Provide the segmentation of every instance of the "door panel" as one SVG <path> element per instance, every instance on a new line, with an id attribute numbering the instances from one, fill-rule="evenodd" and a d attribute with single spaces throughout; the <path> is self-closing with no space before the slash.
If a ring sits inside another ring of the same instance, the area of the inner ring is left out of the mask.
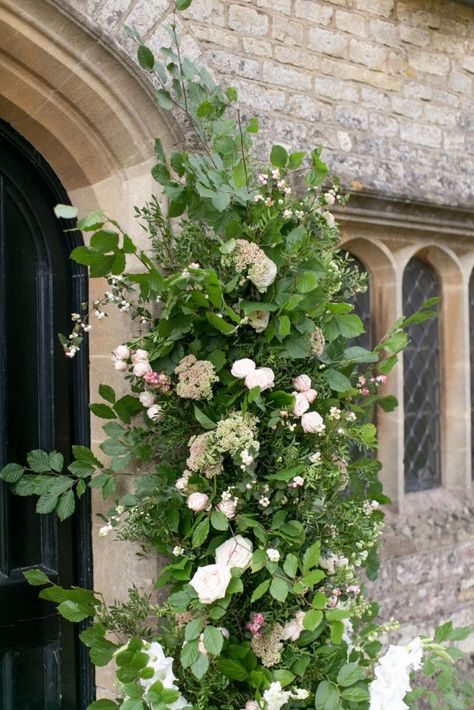
<path id="1" fill-rule="evenodd" d="M 33 448 L 59 449 L 67 459 L 71 443 L 88 443 L 87 393 L 87 363 L 84 352 L 74 363 L 67 362 L 55 334 L 70 327 L 69 315 L 85 299 L 86 274 L 72 268 L 68 255 L 77 236 L 65 237 L 53 214 L 53 206 L 66 198 L 56 178 L 38 154 L 7 127 L 0 122 L 0 467 L 9 461 L 23 462 L 27 451 Z M 83 501 L 74 520 L 59 524 L 54 517 L 35 514 L 35 500 L 11 495 L 0 481 L 0 710 L 73 710 L 86 707 L 92 696 L 92 676 L 85 656 L 72 626 L 58 618 L 53 605 L 38 599 L 38 589 L 27 585 L 21 570 L 38 566 L 66 586 L 72 583 L 90 585 L 90 524 L 88 500 Z"/>

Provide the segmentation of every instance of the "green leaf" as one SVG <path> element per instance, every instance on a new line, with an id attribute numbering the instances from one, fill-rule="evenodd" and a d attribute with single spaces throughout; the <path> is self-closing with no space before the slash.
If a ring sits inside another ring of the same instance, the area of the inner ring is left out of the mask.
<path id="1" fill-rule="evenodd" d="M 306 155 L 304 152 L 292 152 L 289 157 L 289 164 L 288 166 L 290 170 L 294 170 L 300 167 Z"/>
<path id="2" fill-rule="evenodd" d="M 298 564 L 298 558 L 292 553 L 288 553 L 284 562 L 283 567 L 284 572 L 291 578 L 294 578 L 296 575 Z"/>
<path id="3" fill-rule="evenodd" d="M 78 230 L 85 231 L 93 231 L 101 227 L 106 219 L 104 213 L 99 210 L 90 213 L 81 219 L 77 224 Z"/>
<path id="4" fill-rule="evenodd" d="M 59 473 L 63 470 L 64 462 L 64 458 L 62 454 L 56 451 L 50 452 L 48 457 L 50 469 L 54 471 Z"/>
<path id="5" fill-rule="evenodd" d="M 284 315 L 278 317 L 278 334 L 283 338 L 287 337 L 291 331 L 291 323 L 289 317 Z"/>
<path id="6" fill-rule="evenodd" d="M 224 531 L 228 529 L 229 522 L 226 516 L 222 512 L 218 511 L 213 511 L 211 514 L 211 523 L 213 528 L 217 530 Z"/>
<path id="7" fill-rule="evenodd" d="M 58 500 L 58 495 L 47 492 L 39 496 L 36 506 L 36 512 L 40 514 L 48 514 L 54 511 L 56 507 Z"/>
<path id="8" fill-rule="evenodd" d="M 240 308 L 245 315 L 258 311 L 267 312 L 272 312 L 278 310 L 278 305 L 275 303 L 269 303 L 258 301 L 240 301 Z"/>
<path id="9" fill-rule="evenodd" d="M 346 349 L 343 356 L 345 360 L 355 363 L 363 363 L 376 362 L 378 361 L 378 357 L 377 353 L 372 352 L 363 348 L 359 346 L 353 346 Z"/>
<path id="10" fill-rule="evenodd" d="M 197 639 L 186 643 L 183 645 L 180 656 L 181 663 L 184 669 L 189 667 L 198 660 L 199 656 L 200 656 Z"/>
<path id="11" fill-rule="evenodd" d="M 195 618 L 186 625 L 185 630 L 185 641 L 192 641 L 198 639 L 199 636 L 204 626 L 204 622 L 202 618 Z"/>
<path id="12" fill-rule="evenodd" d="M 350 686 L 363 679 L 365 675 L 365 671 L 357 662 L 353 662 L 344 665 L 339 671 L 337 677 L 337 681 L 338 685 L 345 687 Z"/>
<path id="13" fill-rule="evenodd" d="M 256 601 L 262 597 L 268 590 L 270 586 L 272 580 L 268 579 L 258 585 L 252 594 L 251 601 L 252 602 Z"/>
<path id="14" fill-rule="evenodd" d="M 27 458 L 28 466 L 36 473 L 45 473 L 51 471 L 49 460 L 49 455 L 45 452 L 41 450 L 32 450 L 27 454 Z"/>
<path id="15" fill-rule="evenodd" d="M 119 705 L 113 701 L 108 699 L 101 699 L 94 702 L 88 706 L 87 710 L 111 710 L 119 708 Z"/>
<path id="16" fill-rule="evenodd" d="M 230 324 L 213 312 L 209 311 L 205 313 L 208 321 L 212 326 L 214 328 L 219 331 L 225 335 L 230 335 L 234 333 L 236 329 L 235 325 Z"/>
<path id="17" fill-rule="evenodd" d="M 340 644 L 345 628 L 343 622 L 337 620 L 330 623 L 330 637 L 332 642 L 336 644 Z"/>
<path id="18" fill-rule="evenodd" d="M 270 158 L 271 162 L 274 167 L 283 169 L 286 167 L 288 160 L 288 154 L 286 149 L 279 145 L 274 145 L 271 150 Z"/>
<path id="19" fill-rule="evenodd" d="M 386 412 L 390 412 L 395 410 L 398 406 L 398 401 L 396 397 L 392 395 L 388 395 L 388 396 L 377 399 L 377 404 Z"/>
<path id="20" fill-rule="evenodd" d="M 226 658 L 219 658 L 216 663 L 218 670 L 226 676 L 232 680 L 240 681 L 244 681 L 248 679 L 249 674 L 245 667 L 238 661 Z"/>
<path id="21" fill-rule="evenodd" d="M 70 205 L 61 204 L 57 204 L 54 208 L 54 213 L 57 218 L 70 219 L 75 219 L 77 216 L 77 209 Z"/>
<path id="22" fill-rule="evenodd" d="M 138 61 L 141 67 L 149 71 L 153 70 L 154 66 L 154 56 L 152 52 L 149 48 L 144 45 L 140 45 L 137 51 L 137 55 Z"/>
<path id="23" fill-rule="evenodd" d="M 313 271 L 305 271 L 298 274 L 296 280 L 296 289 L 298 293 L 308 293 L 312 291 L 317 288 L 318 284 L 318 279 L 316 273 Z"/>
<path id="24" fill-rule="evenodd" d="M 118 248 L 119 238 L 118 234 L 116 232 L 108 230 L 99 230 L 92 235 L 90 243 L 90 247 L 101 254 L 105 254 L 109 252 L 114 252 Z"/>
<path id="25" fill-rule="evenodd" d="M 206 517 L 195 527 L 192 538 L 192 548 L 198 547 L 204 543 L 208 536 L 210 527 L 209 522 L 209 518 Z"/>
<path id="26" fill-rule="evenodd" d="M 363 324 L 358 315 L 354 314 L 347 314 L 345 315 L 335 315 L 334 318 L 336 324 L 339 332 L 344 338 L 353 338 L 365 332 Z"/>
<path id="27" fill-rule="evenodd" d="M 169 92 L 163 89 L 158 89 L 155 94 L 155 98 L 160 107 L 166 110 L 170 110 L 173 105 Z"/>
<path id="28" fill-rule="evenodd" d="M 316 609 L 312 609 L 305 613 L 303 621 L 303 625 L 306 630 L 313 631 L 318 627 L 321 622 L 323 618 L 323 614 L 321 610 Z"/>
<path id="29" fill-rule="evenodd" d="M 69 517 L 74 513 L 75 507 L 75 497 L 73 492 L 70 490 L 61 495 L 56 508 L 56 512 L 60 520 L 64 520 Z"/>
<path id="30" fill-rule="evenodd" d="M 58 605 L 57 609 L 60 614 L 67 620 L 73 622 L 79 622 L 85 619 L 90 615 L 89 610 L 85 610 L 80 604 L 71 600 L 65 600 Z"/>
<path id="31" fill-rule="evenodd" d="M 308 235 L 305 228 L 301 224 L 288 234 L 286 238 L 286 242 L 287 248 L 290 248 L 292 250 L 297 250 L 302 247 L 305 243 L 307 239 Z"/>
<path id="32" fill-rule="evenodd" d="M 283 602 L 285 601 L 288 595 L 289 590 L 288 583 L 280 577 L 274 577 L 271 582 L 270 587 L 270 593 L 272 597 L 278 601 Z"/>
<path id="33" fill-rule="evenodd" d="M 306 572 L 312 568 L 318 565 L 320 558 L 320 542 L 318 541 L 305 550 L 303 557 L 303 571 Z"/>
<path id="34" fill-rule="evenodd" d="M 192 0 L 176 0 L 176 9 L 179 11 L 183 11 L 190 7 Z"/>
<path id="35" fill-rule="evenodd" d="M 215 429 L 217 424 L 213 421 L 206 415 L 201 411 L 197 405 L 194 405 L 194 414 L 196 419 L 201 425 L 204 429 L 209 430 Z"/>
<path id="36" fill-rule="evenodd" d="M 100 396 L 111 404 L 115 404 L 116 398 L 115 393 L 113 388 L 105 384 L 99 384 L 99 392 Z"/>
<path id="37" fill-rule="evenodd" d="M 33 586 L 41 586 L 45 584 L 49 584 L 49 577 L 41 570 L 36 568 L 34 569 L 24 570 L 22 573 L 26 579 L 29 584 Z"/>
<path id="38" fill-rule="evenodd" d="M 324 371 L 323 376 L 327 383 L 334 391 L 339 392 L 344 392 L 352 388 L 351 380 L 344 375 L 340 372 L 336 370 L 332 369 L 328 369 Z"/>
<path id="39" fill-rule="evenodd" d="M 316 710 L 337 710 L 339 707 L 339 692 L 336 686 L 328 681 L 325 680 L 320 683 L 317 690 L 315 698 L 315 706 Z"/>
<path id="40" fill-rule="evenodd" d="M 199 658 L 191 665 L 191 671 L 194 676 L 199 680 L 206 674 L 209 668 L 209 660 L 206 655 L 200 654 Z"/>
<path id="41" fill-rule="evenodd" d="M 215 627 L 211 626 L 206 626 L 204 630 L 203 640 L 206 650 L 213 655 L 220 655 L 224 642 L 224 638 L 220 630 Z"/>
<path id="42" fill-rule="evenodd" d="M 107 419 L 115 419 L 116 415 L 114 411 L 107 405 L 100 403 L 89 404 L 90 411 L 96 416 L 100 418 Z"/>
<path id="43" fill-rule="evenodd" d="M 369 692 L 367 688 L 359 686 L 355 687 L 347 688 L 343 690 L 341 694 L 342 698 L 349 701 L 358 703 L 368 701 L 369 699 Z"/>
<path id="44" fill-rule="evenodd" d="M 321 592 L 317 592 L 313 598 L 312 602 L 312 606 L 317 609 L 323 609 L 325 608 L 327 603 L 327 599 L 325 595 Z"/>
<path id="45" fill-rule="evenodd" d="M 274 680 L 279 681 L 283 688 L 291 683 L 292 683 L 295 678 L 295 674 L 286 669 L 278 669 L 273 672 Z"/>
<path id="46" fill-rule="evenodd" d="M 22 477 L 25 471 L 24 467 L 18 464 L 14 463 L 10 463 L 5 466 L 0 472 L 0 478 L 8 483 L 15 483 L 19 481 Z"/>
<path id="47" fill-rule="evenodd" d="M 249 121 L 247 127 L 247 132 L 252 133 L 258 133 L 259 129 L 259 125 L 258 120 L 254 117 L 252 117 Z"/>

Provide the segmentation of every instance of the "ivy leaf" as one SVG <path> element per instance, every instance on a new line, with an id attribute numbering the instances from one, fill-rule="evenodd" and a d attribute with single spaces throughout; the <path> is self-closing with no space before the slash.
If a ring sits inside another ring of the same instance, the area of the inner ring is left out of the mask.
<path id="1" fill-rule="evenodd" d="M 49 584 L 49 577 L 41 570 L 36 568 L 34 569 L 26 570 L 22 572 L 28 583 L 33 586 L 41 586 L 45 584 Z"/>

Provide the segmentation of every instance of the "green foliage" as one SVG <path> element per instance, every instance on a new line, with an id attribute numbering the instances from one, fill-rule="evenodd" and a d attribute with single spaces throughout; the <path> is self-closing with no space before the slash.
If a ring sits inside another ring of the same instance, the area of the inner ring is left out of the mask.
<path id="1" fill-rule="evenodd" d="M 155 587 L 169 589 L 169 597 L 159 604 L 132 588 L 127 601 L 106 606 L 95 592 L 53 584 L 41 569 L 24 572 L 31 585 L 46 585 L 39 595 L 57 604 L 59 614 L 72 622 L 91 621 L 81 635 L 95 665 L 117 664 L 118 700 L 98 700 L 90 709 L 165 710 L 182 696 L 197 710 L 239 710 L 253 697 L 266 709 L 265 694 L 274 682 L 293 693 L 287 707 L 327 710 L 362 710 L 368 707 L 369 687 L 382 646 L 377 637 L 394 626 L 375 624 L 376 609 L 359 590 L 359 568 L 372 580 L 378 571 L 377 544 L 384 518 L 379 506 L 387 502 L 378 479 L 380 465 L 369 453 L 378 445 L 372 407 L 393 410 L 397 399 L 378 390 L 408 342 L 407 330 L 437 314 L 433 299 L 417 313 L 401 320 L 371 352 L 350 342 L 364 331 L 350 300 L 367 286 L 366 278 L 338 248 L 338 227 L 328 209 L 335 201 L 346 202 L 316 147 L 309 156 L 274 144 L 266 166 L 253 157 L 252 138 L 258 131 L 258 121 L 244 118 L 233 107 L 238 92 L 219 88 L 207 72 L 182 56 L 174 24 L 167 29 L 173 45 L 152 52 L 132 27 L 126 31 L 138 43 L 138 63 L 156 81 L 156 104 L 179 115 L 193 131 L 193 149 L 168 152 L 156 138 L 153 176 L 167 200 L 166 210 L 155 197 L 135 212 L 149 239 L 149 248 L 141 250 L 115 220 L 98 210 L 78 221 L 78 228 L 90 233 L 89 245 L 76 248 L 70 258 L 89 267 L 91 277 L 106 277 L 111 291 L 93 309 L 112 302 L 142 321 L 142 332 L 117 356 L 131 392 L 118 398 L 112 386 L 100 384 L 98 401 L 89 405 L 93 415 L 103 420 L 102 462 L 86 446 L 72 446 L 72 461 L 65 452 L 31 451 L 25 466 L 10 462 L 0 474 L 16 495 L 37 495 L 37 512 L 68 518 L 88 486 L 112 500 L 101 535 L 114 530 L 119 539 L 136 541 L 168 558 Z M 436 678 L 437 693 L 453 709 L 473 696 L 467 685 L 457 681 L 452 664 L 459 652 L 452 645 L 468 632 L 445 623 L 426 644 L 425 672 Z M 197 591 L 196 570 L 216 564 L 225 582 L 211 601 Z M 172 658 L 176 685 L 153 679 L 162 653 Z M 249 557 L 242 563 L 216 563 L 224 544 L 241 539 L 236 553 Z M 71 336 L 60 338 L 67 354 L 79 346 L 87 317 L 80 314 Z M 134 488 L 121 498 L 116 491 L 117 478 L 134 471 Z M 240 377 L 233 364 L 242 359 L 254 362 L 254 372 Z M 415 689 L 412 702 L 422 697 L 433 705 L 434 690 Z M 58 205 L 57 217 L 75 218 L 72 208 Z M 263 368 L 271 368 L 271 381 L 256 377 Z M 213 373 L 205 396 L 200 389 L 209 371 Z M 177 0 L 176 10 L 187 10 L 190 0 Z M 194 506 L 190 494 L 202 494 Z M 161 651 L 149 645 L 158 639 Z"/>

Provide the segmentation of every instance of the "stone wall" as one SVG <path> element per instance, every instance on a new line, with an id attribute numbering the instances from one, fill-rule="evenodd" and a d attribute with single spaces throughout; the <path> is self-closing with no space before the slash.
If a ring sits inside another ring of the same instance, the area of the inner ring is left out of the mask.
<path id="1" fill-rule="evenodd" d="M 264 144 L 273 139 L 285 144 L 309 147 L 322 142 L 331 166 L 349 184 L 387 194 L 397 194 L 414 200 L 473 205 L 474 145 L 473 94 L 474 67 L 474 8 L 449 0 L 245 0 L 196 0 L 183 15 L 187 48 L 225 81 L 237 87 L 243 104 L 261 119 Z M 153 48 L 158 46 L 164 34 L 158 24 L 169 12 L 169 0 L 60 0 L 125 53 L 133 52 L 133 47 L 123 36 L 124 24 L 135 24 Z"/>
<path id="2" fill-rule="evenodd" d="M 260 147 L 265 150 L 271 141 L 299 148 L 324 143 L 326 159 L 351 189 L 372 192 L 389 198 L 400 197 L 413 201 L 468 207 L 474 205 L 474 8 L 455 2 L 439 0 L 225 0 L 196 0 L 180 21 L 187 52 L 228 83 L 238 88 L 245 111 L 258 117 L 262 128 Z M 470 494 L 442 490 L 399 501 L 399 512 L 390 512 L 382 553 L 381 577 L 371 591 L 381 599 L 384 615 L 398 617 L 403 622 L 403 635 L 410 636 L 418 630 L 432 629 L 435 622 L 452 617 L 461 625 L 474 620 L 474 579 L 472 569 L 474 554 L 474 507 Z M 164 35 L 158 23 L 169 15 L 169 0 L 59 0 L 61 5 L 128 60 L 135 49 L 123 33 L 124 24 L 135 24 L 151 47 L 159 47 Z M 403 227 L 409 232 L 411 248 L 427 247 L 431 242 L 421 222 Z M 453 248 L 470 260 L 463 283 L 464 295 L 472 263 L 472 236 L 461 234 Z M 402 247 L 403 238 L 396 224 L 390 236 L 393 254 Z M 469 448 L 468 408 L 463 406 L 464 430 Z M 447 228 L 443 249 L 455 241 Z M 364 223 L 359 223 L 357 242 L 364 240 Z M 394 289 L 399 287 L 401 269 L 393 279 Z M 453 422 L 458 413 L 450 407 L 449 415 Z M 468 355 L 466 350 L 464 371 L 468 372 Z M 393 418 L 385 428 L 393 431 Z M 157 135 L 161 132 L 157 113 Z M 453 456 L 460 447 L 452 446 Z"/>

